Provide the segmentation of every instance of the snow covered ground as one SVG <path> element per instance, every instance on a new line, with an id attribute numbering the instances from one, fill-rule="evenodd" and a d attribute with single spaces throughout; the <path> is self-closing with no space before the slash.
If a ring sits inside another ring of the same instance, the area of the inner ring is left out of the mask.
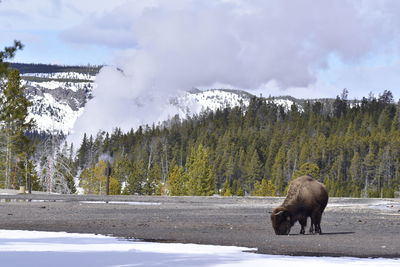
<path id="1" fill-rule="evenodd" d="M 237 247 L 185 244 L 157 243 L 144 242 L 135 240 L 123 240 L 111 237 L 88 234 L 72 234 L 61 232 L 49 232 L 6 230 L 0 230 L 0 258 L 1 266 L 13 267 L 18 266 L 54 266 L 63 267 L 94 266 L 98 267 L 105 266 L 117 266 L 121 267 L 140 266 L 183 266 L 187 267 L 196 266 L 206 267 L 213 266 L 223 267 L 232 266 L 238 267 L 249 266 L 294 266 L 298 267 L 305 266 L 309 267 L 318 266 L 400 266 L 400 259 L 369 259 L 347 258 L 274 256 L 251 253 L 243 251 L 255 251 L 253 249 Z"/>

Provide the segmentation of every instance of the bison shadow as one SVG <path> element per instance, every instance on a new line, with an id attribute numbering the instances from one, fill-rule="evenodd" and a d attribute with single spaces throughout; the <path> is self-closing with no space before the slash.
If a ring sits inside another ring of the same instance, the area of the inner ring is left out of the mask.
<path id="1" fill-rule="evenodd" d="M 324 232 L 320 235 L 324 236 L 322 235 L 342 235 L 355 234 L 355 232 Z M 311 236 L 314 234 L 304 234 L 295 233 L 291 234 L 288 235 L 292 236 L 302 236 L 311 235 Z"/>

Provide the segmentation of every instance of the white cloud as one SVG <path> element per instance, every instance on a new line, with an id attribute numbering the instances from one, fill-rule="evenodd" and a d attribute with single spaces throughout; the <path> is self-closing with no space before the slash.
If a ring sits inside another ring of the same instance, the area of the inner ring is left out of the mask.
<path id="1" fill-rule="evenodd" d="M 118 120 L 123 117 L 130 117 L 122 124 L 136 127 L 139 120 L 160 116 L 167 96 L 177 92 L 195 87 L 206 87 L 216 84 L 225 84 L 232 87 L 254 90 L 268 94 L 267 90 L 288 89 L 281 94 L 292 94 L 299 97 L 332 95 L 331 90 L 338 85 L 320 79 L 319 75 L 331 67 L 329 60 L 333 55 L 346 64 L 355 64 L 390 47 L 398 50 L 398 42 L 400 6 L 396 1 L 349 0 L 337 1 L 292 0 L 270 1 L 259 0 L 247 1 L 230 0 L 204 1 L 197 0 L 147 1 L 138 0 L 126 2 L 110 10 L 88 17 L 81 23 L 63 32 L 63 39 L 75 43 L 102 45 L 116 49 L 114 64 L 124 71 L 124 75 L 116 75 L 112 69 L 105 69 L 99 77 L 99 90 L 93 105 L 88 106 L 88 113 L 113 113 L 111 121 L 100 127 L 119 126 Z M 132 102 L 141 102 L 141 110 L 133 108 Z M 103 91 L 114 92 L 106 98 L 102 98 Z M 114 77 L 110 81 L 100 77 Z M 142 112 L 145 106 L 147 112 Z"/>
<path id="2" fill-rule="evenodd" d="M 355 61 L 366 56 L 375 49 L 380 49 L 398 33 L 393 24 L 398 23 L 395 10 L 389 10 L 387 6 L 394 1 L 381 1 L 389 4 L 381 4 L 377 7 L 374 1 L 351 1 L 329 2 L 308 0 L 304 1 L 211 1 L 139 1 L 127 2 L 110 11 L 97 16 L 89 17 L 81 24 L 64 32 L 63 37 L 71 42 L 101 44 L 107 46 L 133 50 L 133 52 L 125 52 L 123 60 L 118 59 L 116 63 L 127 71 L 131 69 L 137 78 L 159 83 L 166 87 L 186 87 L 210 85 L 216 82 L 231 84 L 243 88 L 256 88 L 272 80 L 276 81 L 284 88 L 292 86 L 306 86 L 316 80 L 316 72 L 327 67 L 329 55 L 335 53 L 343 60 L 349 62 Z M 375 8 L 380 8 L 378 13 Z"/>
<path id="3" fill-rule="evenodd" d="M 58 0 L 3 0 L 0 4 L 0 28 L 12 27 L 13 29 L 18 31 L 29 30 L 41 31 L 48 30 L 62 30 L 82 22 L 86 17 L 100 15 L 117 6 L 127 1 L 125 0 L 115 0 L 111 1 L 105 0 L 88 0 L 80 1 Z"/>

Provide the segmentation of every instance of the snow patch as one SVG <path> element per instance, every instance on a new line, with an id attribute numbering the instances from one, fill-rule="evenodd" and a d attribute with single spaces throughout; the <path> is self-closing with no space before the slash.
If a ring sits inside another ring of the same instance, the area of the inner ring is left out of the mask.
<path id="1" fill-rule="evenodd" d="M 62 267 L 77 266 L 163 266 L 190 267 L 194 266 L 209 267 L 219 267 L 270 266 L 278 266 L 313 267 L 330 266 L 335 267 L 344 266 L 375 266 L 390 267 L 399 266 L 400 259 L 385 259 L 381 258 L 367 259 L 344 257 L 300 257 L 256 254 L 243 251 L 255 251 L 255 249 L 237 247 L 171 243 L 153 243 L 134 240 L 124 240 L 106 236 L 87 234 L 71 234 L 63 232 L 50 232 L 7 230 L 0 230 L 0 256 L 2 265 L 10 267 L 15 266 L 57 266 Z"/>

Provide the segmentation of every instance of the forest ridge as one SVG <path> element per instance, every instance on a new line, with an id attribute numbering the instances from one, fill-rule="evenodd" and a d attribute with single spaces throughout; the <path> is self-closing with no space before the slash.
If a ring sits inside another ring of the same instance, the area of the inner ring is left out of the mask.
<path id="1" fill-rule="evenodd" d="M 124 133 L 120 129 L 116 129 L 111 133 L 99 132 L 97 136 L 85 136 L 77 152 L 76 167 L 81 170 L 80 183 L 86 193 L 102 193 L 105 179 L 104 172 L 105 162 L 99 160 L 102 154 L 112 152 L 113 158 L 111 184 L 111 191 L 115 193 L 132 194 L 207 195 L 219 194 L 226 195 L 272 195 L 283 196 L 290 180 L 298 175 L 309 174 L 325 183 L 331 196 L 368 197 L 394 197 L 399 188 L 400 166 L 400 138 L 399 117 L 400 105 L 396 104 L 390 91 L 385 91 L 377 97 L 371 95 L 356 103 L 347 99 L 348 92 L 344 90 L 335 100 L 306 101 L 301 109 L 294 103 L 289 110 L 265 98 L 253 97 L 247 107 L 242 106 L 207 112 L 182 120 L 176 117 L 158 126 L 144 127 Z"/>

